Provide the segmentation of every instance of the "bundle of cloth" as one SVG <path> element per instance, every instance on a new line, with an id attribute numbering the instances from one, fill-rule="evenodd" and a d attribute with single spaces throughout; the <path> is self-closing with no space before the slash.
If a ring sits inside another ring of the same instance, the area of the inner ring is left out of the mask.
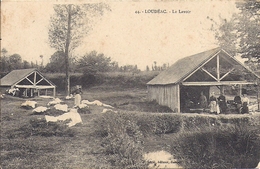
<path id="1" fill-rule="evenodd" d="M 79 123 L 82 123 L 82 120 L 80 115 L 77 111 L 77 109 L 70 109 L 70 111 L 59 116 L 51 116 L 45 115 L 45 118 L 47 122 L 53 122 L 62 121 L 69 120 L 71 121 L 67 124 L 69 128 L 70 127 L 71 127 Z"/>

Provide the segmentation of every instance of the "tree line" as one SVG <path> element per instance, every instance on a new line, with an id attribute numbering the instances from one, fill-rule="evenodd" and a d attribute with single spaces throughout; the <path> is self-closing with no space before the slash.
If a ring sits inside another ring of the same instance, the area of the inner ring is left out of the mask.
<path id="1" fill-rule="evenodd" d="M 118 62 L 110 60 L 112 59 L 106 56 L 102 53 L 97 53 L 97 51 L 92 51 L 87 53 L 83 56 L 77 57 L 72 57 L 74 56 L 69 57 L 69 72 L 74 73 L 81 73 L 94 74 L 98 72 L 128 72 L 137 73 L 141 71 L 137 65 L 129 65 L 119 66 Z M 43 61 L 39 62 L 41 63 L 36 62 L 23 60 L 21 55 L 16 53 L 9 55 L 7 50 L 3 47 L 1 51 L 1 55 L 0 66 L 1 64 L 0 71 L 3 73 L 7 73 L 13 70 L 17 69 L 21 69 L 36 68 L 40 70 L 45 73 L 64 73 L 66 68 L 66 64 L 64 58 L 64 53 L 61 51 L 56 51 L 50 58 L 50 62 L 43 66 Z M 41 60 L 43 57 L 43 55 L 40 55 Z"/>
<path id="2" fill-rule="evenodd" d="M 133 65 L 127 64 L 128 65 L 119 66 L 118 62 L 112 61 L 110 57 L 105 56 L 103 53 L 99 53 L 96 51 L 92 51 L 82 56 L 77 57 L 69 56 L 69 72 L 74 73 L 95 74 L 99 72 L 129 72 L 135 74 L 141 71 L 137 65 Z M 39 64 L 36 60 L 36 62 L 23 60 L 20 54 L 15 54 L 9 55 L 7 49 L 2 47 L 1 54 L 2 54 L 0 71 L 5 74 L 13 70 L 18 69 L 22 69 L 35 68 L 39 69 L 42 73 L 65 73 L 65 66 L 64 53 L 61 51 L 56 51 L 50 58 L 49 63 L 43 66 L 43 55 L 39 55 L 42 60 Z M 147 64 L 146 71 L 161 71 L 166 70 L 170 65 L 165 63 L 162 65 L 158 65 L 156 61 L 154 61 L 150 68 Z"/>
<path id="3" fill-rule="evenodd" d="M 0 68 L 0 72 L 3 74 L 5 74 L 13 70 L 18 69 L 38 68 L 42 68 L 42 64 L 41 63 L 39 64 L 36 62 L 29 62 L 25 60 L 22 59 L 21 55 L 16 53 L 14 54 L 9 55 L 7 50 L 5 49 L 7 48 L 2 48 L 1 51 Z"/>

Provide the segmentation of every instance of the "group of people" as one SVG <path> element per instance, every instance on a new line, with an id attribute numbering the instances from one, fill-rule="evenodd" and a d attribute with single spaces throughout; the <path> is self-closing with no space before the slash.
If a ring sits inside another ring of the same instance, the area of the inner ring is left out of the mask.
<path id="1" fill-rule="evenodd" d="M 210 113 L 218 114 L 223 113 L 225 113 L 226 112 L 228 107 L 227 106 L 226 99 L 224 95 L 220 95 L 218 98 L 216 97 L 214 92 L 212 92 L 210 97 L 209 100 L 209 106 L 208 103 L 207 99 L 203 92 L 201 92 L 200 99 L 199 98 L 199 103 L 201 108 L 205 109 L 209 107 L 210 111 Z"/>
<path id="2" fill-rule="evenodd" d="M 226 100 L 226 98 L 222 93 L 217 99 L 214 92 L 212 92 L 210 97 L 209 100 L 209 105 L 206 97 L 203 92 L 201 92 L 199 100 L 199 104 L 201 108 L 205 109 L 208 108 L 210 109 L 210 113 L 217 114 L 223 113 L 221 114 L 223 114 L 227 112 L 228 108 Z M 249 102 L 249 100 L 246 94 L 245 95 L 244 93 L 242 98 L 239 96 L 235 96 L 234 101 L 237 113 L 242 114 L 247 113 L 249 112 L 248 108 Z"/>
<path id="3" fill-rule="evenodd" d="M 249 103 L 249 99 L 246 94 L 245 95 L 244 93 L 242 98 L 239 96 L 235 96 L 234 101 L 235 106 L 238 113 L 241 114 L 249 113 L 249 109 L 248 107 Z"/>

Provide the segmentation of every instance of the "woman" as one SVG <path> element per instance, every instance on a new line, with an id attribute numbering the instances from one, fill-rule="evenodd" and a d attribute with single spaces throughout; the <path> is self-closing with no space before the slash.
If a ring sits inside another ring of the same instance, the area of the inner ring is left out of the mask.
<path id="1" fill-rule="evenodd" d="M 75 106 L 73 107 L 78 107 L 81 103 L 81 95 L 79 94 L 82 94 L 81 87 L 77 86 L 76 85 L 76 90 L 72 93 L 76 96 L 74 96 L 75 98 L 74 102 Z"/>
<path id="2" fill-rule="evenodd" d="M 220 113 L 226 113 L 228 107 L 227 106 L 226 99 L 224 95 L 220 95 L 218 98 L 219 105 L 220 111 Z"/>
<path id="3" fill-rule="evenodd" d="M 209 100 L 210 102 L 209 106 L 210 108 L 210 113 L 219 114 L 219 109 L 217 101 L 217 97 L 216 99 L 215 94 L 213 91 Z"/>
<path id="4" fill-rule="evenodd" d="M 248 109 L 249 101 L 249 97 L 248 99 L 247 94 L 243 94 L 242 101 L 242 107 L 241 112 L 242 114 L 247 113 L 249 113 L 249 107 Z"/>
<path id="5" fill-rule="evenodd" d="M 234 102 L 236 109 L 236 111 L 240 114 L 241 113 L 242 101 L 240 96 L 238 94 L 236 97 L 235 95 Z"/>
<path id="6" fill-rule="evenodd" d="M 207 107 L 208 102 L 207 104 L 207 98 L 206 97 L 203 93 L 202 91 L 199 99 L 200 108 L 204 108 L 203 109 L 207 108 Z"/>

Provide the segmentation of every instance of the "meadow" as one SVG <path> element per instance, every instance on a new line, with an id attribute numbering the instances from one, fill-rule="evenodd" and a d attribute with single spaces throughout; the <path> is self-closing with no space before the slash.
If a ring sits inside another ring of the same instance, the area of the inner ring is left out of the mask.
<path id="1" fill-rule="evenodd" d="M 62 122 L 56 123 L 45 123 L 44 114 L 33 114 L 31 109 L 25 109 L 20 106 L 27 99 L 7 96 L 1 100 L 1 168 L 5 169 L 24 168 L 66 168 L 70 169 L 79 168 L 147 168 L 150 163 L 143 158 L 144 154 L 163 150 L 172 154 L 180 166 L 187 168 L 253 168 L 257 166 L 260 158 L 260 133 L 259 129 L 260 123 L 260 113 L 247 114 L 241 115 L 219 115 L 188 113 L 174 113 L 168 108 L 146 100 L 146 86 L 132 87 L 133 84 L 127 86 L 123 85 L 114 85 L 116 82 L 109 86 L 106 78 L 103 84 L 87 87 L 83 90 L 82 99 L 91 101 L 98 100 L 106 104 L 112 105 L 117 113 L 111 112 L 105 113 L 101 113 L 104 107 L 95 105 L 90 105 L 88 111 L 80 112 L 83 123 L 69 128 Z M 46 106 L 50 99 L 36 97 L 28 99 L 37 101 L 37 106 Z M 65 94 L 60 90 L 56 96 L 61 99 L 72 108 L 74 100 L 65 100 Z M 60 113 L 51 109 L 48 113 L 53 115 Z M 127 77 L 119 77 L 127 82 L 132 82 Z M 138 82 L 142 84 L 142 79 Z"/>

